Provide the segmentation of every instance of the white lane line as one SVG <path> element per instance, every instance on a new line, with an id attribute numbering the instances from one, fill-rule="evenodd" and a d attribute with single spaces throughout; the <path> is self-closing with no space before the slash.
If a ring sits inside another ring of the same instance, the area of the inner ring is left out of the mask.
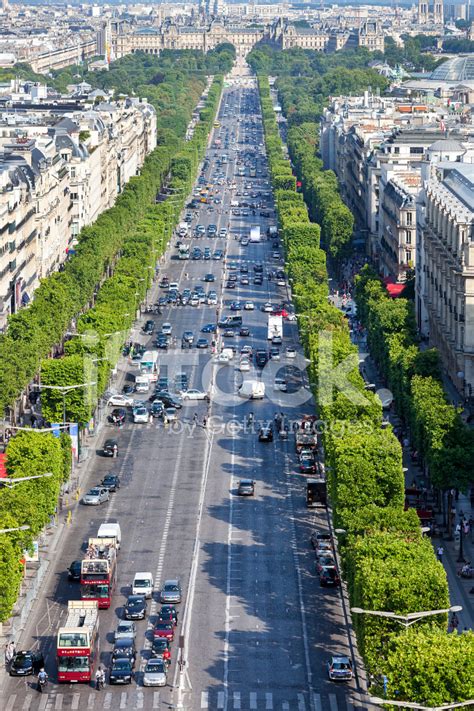
<path id="1" fill-rule="evenodd" d="M 80 694 L 81 693 L 74 693 L 73 696 L 72 700 L 71 707 L 72 710 L 76 710 L 79 708 Z"/>
<path id="2" fill-rule="evenodd" d="M 298 703 L 298 711 L 305 711 L 306 707 L 304 695 L 302 693 L 298 693 L 297 695 Z"/>
<path id="3" fill-rule="evenodd" d="M 103 706 L 104 709 L 110 709 L 112 701 L 112 694 L 111 692 L 107 692 L 105 695 Z"/>
<path id="4" fill-rule="evenodd" d="M 207 709 L 209 706 L 209 693 L 204 691 L 202 692 L 201 693 L 201 709 Z"/>
<path id="5" fill-rule="evenodd" d="M 143 691 L 139 690 L 137 690 L 137 700 L 135 708 L 138 709 L 143 709 L 144 705 L 144 695 Z"/>
<path id="6" fill-rule="evenodd" d="M 155 709 L 159 708 L 160 700 L 160 692 L 158 691 L 154 691 L 153 694 L 153 709 Z"/>
<path id="7" fill-rule="evenodd" d="M 290 702 L 284 701 L 282 703 L 282 711 L 289 711 L 290 706 L 289 703 Z"/>
<path id="8" fill-rule="evenodd" d="M 59 694 L 56 696 L 55 705 L 55 709 L 56 711 L 60 711 L 62 709 L 63 703 L 63 694 Z"/>
<path id="9" fill-rule="evenodd" d="M 234 692 L 233 697 L 233 708 L 239 710 L 237 709 L 241 709 L 241 696 L 240 692 Z"/>
<path id="10" fill-rule="evenodd" d="M 322 709 L 321 694 L 317 693 L 313 693 L 313 699 L 314 711 L 322 711 Z"/>
<path id="11" fill-rule="evenodd" d="M 7 703 L 5 711 L 13 711 L 14 706 L 16 699 L 17 694 L 14 694 L 10 695 Z"/>
<path id="12" fill-rule="evenodd" d="M 89 709 L 93 709 L 94 707 L 96 695 L 91 693 L 90 695 L 89 693 L 87 708 Z"/>
<path id="13" fill-rule="evenodd" d="M 330 711 L 338 711 L 338 707 L 337 698 L 335 694 L 329 694 L 328 698 L 329 698 Z"/>
<path id="14" fill-rule="evenodd" d="M 273 694 L 271 693 L 265 693 L 265 710 L 269 711 L 273 709 Z"/>
<path id="15" fill-rule="evenodd" d="M 121 692 L 120 707 L 120 709 L 126 709 L 127 705 L 127 692 Z"/>
<path id="16" fill-rule="evenodd" d="M 257 709 L 257 695 L 255 692 L 251 692 L 249 695 L 249 703 L 250 709 L 254 710 Z"/>
<path id="17" fill-rule="evenodd" d="M 34 697 L 30 694 L 28 694 L 25 699 L 22 709 L 22 711 L 29 711 L 33 698 Z"/>
<path id="18" fill-rule="evenodd" d="M 226 700 L 226 695 L 223 691 L 217 693 L 217 708 L 220 709 L 224 709 Z"/>
<path id="19" fill-rule="evenodd" d="M 40 711 L 44 711 L 48 702 L 50 694 L 42 694 L 42 696 L 41 700 L 39 704 L 38 710 Z M 51 698 L 51 699 L 52 700 L 54 697 Z"/>
<path id="20" fill-rule="evenodd" d="M 232 556 L 232 547 L 231 543 L 233 528 L 233 521 L 234 501 L 233 492 L 235 485 L 234 473 L 235 465 L 235 444 L 236 438 L 232 436 L 230 471 L 231 471 L 229 491 L 229 517 L 227 543 L 227 560 L 226 583 L 225 620 L 224 656 L 224 660 L 223 683 L 225 691 L 225 709 L 227 710 L 228 689 L 229 667 L 229 656 L 231 623 L 230 606 L 231 600 Z"/>

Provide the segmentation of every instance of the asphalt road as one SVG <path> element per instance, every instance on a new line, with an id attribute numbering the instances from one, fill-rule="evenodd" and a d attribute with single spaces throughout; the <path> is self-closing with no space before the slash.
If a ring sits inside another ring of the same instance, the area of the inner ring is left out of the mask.
<path id="1" fill-rule="evenodd" d="M 161 372 L 183 369 L 190 377 L 190 387 L 211 389 L 211 403 L 184 404 L 177 426 L 164 427 L 162 423 L 134 424 L 130 421 L 118 432 L 106 425 L 102 437 L 118 435 L 120 451 L 116 460 L 93 456 L 83 491 L 112 470 L 122 477 L 121 489 L 102 507 L 79 507 L 55 554 L 55 561 L 21 642 L 23 648 L 39 645 L 46 657 L 50 681 L 47 694 L 36 693 L 33 678 L 8 680 L 2 708 L 6 711 L 80 709 L 163 709 L 171 706 L 189 709 L 261 709 L 343 711 L 361 708 L 354 684 L 335 685 L 327 680 L 325 663 L 331 653 L 349 653 L 349 643 L 340 591 L 321 588 L 315 574 L 313 553 L 308 541 L 312 529 L 328 529 L 326 514 L 305 509 L 304 477 L 296 473 L 294 440 L 258 443 L 258 422 L 272 420 L 275 412 L 283 411 L 290 420 L 312 411 L 306 390 L 300 390 L 302 402 L 286 407 L 281 403 L 299 401 L 293 394 L 279 394 L 275 400 L 244 401 L 234 395 L 241 376 L 233 363 L 218 366 L 208 351 L 180 350 L 181 332 L 191 329 L 198 338 L 201 326 L 216 320 L 216 306 L 168 306 L 155 322 L 171 321 L 178 346 L 160 354 Z M 100 659 L 108 668 L 113 635 L 135 571 L 152 571 L 157 591 L 166 578 L 180 577 L 184 593 L 177 634 L 182 636 L 184 672 L 178 671 L 178 638 L 173 643 L 167 688 L 149 689 L 142 687 L 140 671 L 148 654 L 151 626 L 159 606 L 155 599 L 148 607 L 149 617 L 138 625 L 137 646 L 141 652 L 134 681 L 128 688 L 108 686 L 100 693 L 88 686 L 56 684 L 55 633 L 65 618 L 67 600 L 80 598 L 78 584 L 67 582 L 66 567 L 83 553 L 86 541 L 104 520 L 121 522 L 122 544 L 118 561 L 118 583 L 112 608 L 100 612 Z M 245 107 L 257 97 L 256 89 L 242 88 L 238 81 L 224 90 L 218 134 L 229 128 L 229 147 L 219 151 L 209 148 L 207 176 L 216 176 L 215 159 L 225 153 L 232 158 L 222 168 L 224 185 L 214 185 L 213 211 L 203 204 L 192 223 L 228 228 L 228 239 L 192 238 L 191 244 L 226 251 L 223 261 L 177 261 L 174 237 L 161 271 L 191 290 L 207 272 L 214 272 L 217 281 L 204 287 L 218 290 L 220 315 L 229 313 L 229 301 L 252 299 L 256 310 L 240 312 L 252 336 L 229 339 L 235 346 L 266 347 L 267 315 L 260 310 L 263 303 L 289 301 L 288 290 L 267 279 L 267 272 L 284 264 L 272 259 L 272 242 L 242 246 L 237 238 L 248 233 L 251 225 L 260 224 L 263 235 L 276 218 L 258 214 L 274 208 L 269 197 L 255 215 L 232 215 L 231 200 L 255 200 L 239 193 L 269 192 L 260 122 L 255 140 L 245 127 Z M 238 168 L 235 151 L 253 149 L 255 143 L 260 144 L 256 178 L 234 176 Z M 249 265 L 250 284 L 230 290 L 223 287 L 230 262 Z M 290 344 L 300 351 L 295 323 L 285 321 L 281 365 L 293 363 L 282 355 Z M 242 477 L 256 480 L 255 497 L 236 497 L 237 482 Z M 264 265 L 263 286 L 252 284 L 253 265 L 260 260 Z M 130 378 L 136 372 L 125 358 L 120 371 Z M 267 393 L 272 393 L 273 371 L 266 377 Z M 144 343 L 153 341 L 137 331 L 134 338 Z M 254 412 L 255 425 L 246 426 L 248 412 Z M 242 143 L 247 135 L 252 145 Z"/>

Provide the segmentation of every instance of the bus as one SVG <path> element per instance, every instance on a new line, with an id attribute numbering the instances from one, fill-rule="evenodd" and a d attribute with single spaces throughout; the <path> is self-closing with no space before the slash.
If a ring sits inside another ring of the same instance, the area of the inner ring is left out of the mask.
<path id="1" fill-rule="evenodd" d="M 99 624 L 98 605 L 96 600 L 70 600 L 68 604 L 68 614 L 64 626 L 60 627 L 57 636 L 57 652 L 58 682 L 75 683 L 79 682 L 90 683 L 94 678 L 94 669 L 95 663 L 99 658 Z"/>
<path id="2" fill-rule="evenodd" d="M 150 382 L 156 382 L 158 378 L 159 371 L 158 360 L 158 351 L 145 351 L 140 362 L 139 368 L 141 374 L 148 374 L 149 376 Z"/>
<path id="3" fill-rule="evenodd" d="M 112 538 L 90 538 L 86 558 L 81 561 L 81 575 L 80 579 L 81 599 L 97 601 L 99 609 L 105 609 L 111 606 L 113 592 L 115 587 L 117 568 L 116 557 L 117 559 L 116 540 Z"/>

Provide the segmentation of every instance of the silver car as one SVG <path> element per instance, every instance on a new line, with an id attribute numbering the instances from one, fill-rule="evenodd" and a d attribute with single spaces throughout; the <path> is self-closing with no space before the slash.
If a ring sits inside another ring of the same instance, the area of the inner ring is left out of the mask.
<path id="1" fill-rule="evenodd" d="M 108 488 L 98 487 L 94 487 L 87 492 L 82 498 L 83 504 L 90 505 L 98 505 L 108 501 L 110 496 Z"/>
<path id="2" fill-rule="evenodd" d="M 180 581 L 177 579 L 171 579 L 165 581 L 160 593 L 160 603 L 167 603 L 171 604 L 180 603 L 182 594 L 180 585 Z"/>
<path id="3" fill-rule="evenodd" d="M 119 622 L 119 623 L 117 628 L 115 632 L 115 641 L 123 638 L 132 639 L 136 639 L 136 622 L 129 620 L 123 620 Z"/>
<path id="4" fill-rule="evenodd" d="M 162 658 L 154 658 L 148 660 L 144 671 L 143 680 L 144 686 L 165 686 L 167 682 L 167 666 Z"/>

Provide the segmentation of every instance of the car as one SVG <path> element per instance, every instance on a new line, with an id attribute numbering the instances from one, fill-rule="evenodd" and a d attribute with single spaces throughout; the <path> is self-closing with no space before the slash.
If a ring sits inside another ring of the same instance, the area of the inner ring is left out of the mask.
<path id="1" fill-rule="evenodd" d="M 271 425 L 264 425 L 264 426 L 260 428 L 258 436 L 258 441 L 261 442 L 272 442 L 273 440 L 273 429 Z"/>
<path id="2" fill-rule="evenodd" d="M 163 637 L 172 642 L 174 638 L 174 624 L 173 620 L 161 620 L 159 619 L 155 625 L 153 629 L 153 637 Z"/>
<path id="3" fill-rule="evenodd" d="M 204 251 L 204 255 L 203 255 L 205 260 L 210 260 L 212 255 L 211 256 L 211 252 L 210 248 L 206 247 Z"/>
<path id="4" fill-rule="evenodd" d="M 167 391 L 155 391 L 155 400 L 159 400 L 163 403 L 164 407 L 173 408 L 178 411 L 182 406 L 182 403 L 180 399 Z"/>
<path id="5" fill-rule="evenodd" d="M 162 349 L 167 350 L 168 346 L 168 337 L 166 336 L 160 336 L 156 339 L 155 344 L 158 349 Z"/>
<path id="6" fill-rule="evenodd" d="M 145 618 L 147 610 L 147 603 L 144 595 L 129 595 L 125 604 L 124 609 L 124 619 L 128 620 L 143 619 Z"/>
<path id="7" fill-rule="evenodd" d="M 254 302 L 250 301 L 246 301 L 244 304 L 244 310 L 253 310 L 255 309 L 255 305 Z"/>
<path id="8" fill-rule="evenodd" d="M 184 341 L 191 344 L 194 342 L 194 333 L 191 331 L 188 330 L 183 332 L 182 339 Z"/>
<path id="9" fill-rule="evenodd" d="M 164 276 L 161 280 L 158 287 L 166 289 L 169 287 L 169 281 L 168 277 Z"/>
<path id="10" fill-rule="evenodd" d="M 131 620 L 123 620 L 119 622 L 119 623 L 115 632 L 114 637 L 115 641 L 124 638 L 130 640 L 135 640 L 137 631 L 136 628 L 136 623 Z"/>
<path id="11" fill-rule="evenodd" d="M 152 335 L 155 329 L 155 322 L 152 320 L 147 320 L 143 328 L 143 333 L 147 335 Z"/>
<path id="12" fill-rule="evenodd" d="M 118 456 L 118 445 L 117 440 L 113 439 L 106 439 L 103 445 L 102 452 L 104 456 L 113 457 L 116 453 Z"/>
<path id="13" fill-rule="evenodd" d="M 126 409 L 122 407 L 114 408 L 114 409 L 108 418 L 109 422 L 114 424 L 121 425 L 125 423 L 127 413 Z"/>
<path id="14" fill-rule="evenodd" d="M 230 310 L 233 311 L 238 311 L 242 309 L 242 305 L 241 302 L 237 301 L 232 301 L 229 305 Z"/>
<path id="15" fill-rule="evenodd" d="M 138 405 L 133 408 L 133 423 L 147 423 L 149 420 L 149 415 L 148 411 L 146 407 L 142 405 Z"/>
<path id="16" fill-rule="evenodd" d="M 207 273 L 204 277 L 203 281 L 204 280 L 206 282 L 213 282 L 215 281 L 215 277 L 214 274 L 210 273 Z"/>
<path id="17" fill-rule="evenodd" d="M 209 396 L 203 391 L 196 389 L 189 389 L 180 393 L 184 401 L 185 400 L 193 400 L 197 401 L 202 400 L 208 400 Z"/>
<path id="18" fill-rule="evenodd" d="M 118 658 L 112 663 L 109 675 L 109 684 L 131 684 L 133 676 L 133 666 L 130 660 L 125 658 Z"/>
<path id="19" fill-rule="evenodd" d="M 160 376 L 157 382 L 156 386 L 157 390 L 166 390 L 169 386 L 169 380 L 168 378 L 164 376 Z"/>
<path id="20" fill-rule="evenodd" d="M 210 305 L 217 305 L 218 301 L 217 294 L 215 291 L 210 291 L 207 297 L 207 304 Z"/>
<path id="21" fill-rule="evenodd" d="M 246 237 L 242 237 L 242 239 L 240 241 L 241 245 L 244 246 L 244 247 L 249 245 L 249 239 Z"/>
<path id="22" fill-rule="evenodd" d="M 253 496 L 255 492 L 255 481 L 248 479 L 241 479 L 239 482 L 237 492 L 239 496 Z"/>
<path id="23" fill-rule="evenodd" d="M 109 406 L 120 407 L 132 407 L 134 400 L 132 397 L 122 394 L 114 394 L 109 398 L 108 403 Z M 141 359 L 141 354 L 140 357 Z"/>
<path id="24" fill-rule="evenodd" d="M 274 380 L 274 390 L 276 391 L 283 392 L 287 392 L 288 390 L 288 386 L 287 381 L 285 378 L 276 376 Z"/>
<path id="25" fill-rule="evenodd" d="M 71 581 L 79 581 L 81 577 L 81 560 L 74 560 L 67 569 L 68 573 L 68 579 Z"/>
<path id="26" fill-rule="evenodd" d="M 259 275 L 258 275 L 254 277 L 253 282 L 254 285 L 258 286 L 262 285 L 263 281 L 263 278 Z"/>
<path id="27" fill-rule="evenodd" d="M 206 233 L 206 229 L 204 225 L 200 224 L 198 224 L 195 229 L 196 233 L 200 234 L 204 234 Z"/>
<path id="28" fill-rule="evenodd" d="M 153 639 L 152 646 L 150 651 L 152 657 L 162 657 L 168 664 L 171 659 L 170 642 L 164 637 L 156 637 Z"/>
<path id="29" fill-rule="evenodd" d="M 222 250 L 219 249 L 214 251 L 212 256 L 214 260 L 221 260 L 223 256 L 223 250 Z"/>
<path id="30" fill-rule="evenodd" d="M 93 487 L 86 493 L 84 495 L 82 499 L 83 504 L 88 505 L 99 505 L 108 501 L 110 497 L 108 489 L 101 487 Z"/>
<path id="31" fill-rule="evenodd" d="M 337 655 L 333 655 L 327 663 L 327 671 L 329 679 L 334 681 L 341 680 L 345 681 L 353 679 L 353 669 L 351 660 L 347 656 Z"/>
<path id="32" fill-rule="evenodd" d="M 241 327 L 239 331 L 239 336 L 243 337 L 247 337 L 250 336 L 250 329 L 247 327 Z"/>
<path id="33" fill-rule="evenodd" d="M 171 323 L 167 322 L 166 322 L 162 324 L 161 331 L 162 334 L 168 336 L 172 334 L 172 327 Z"/>
<path id="34" fill-rule="evenodd" d="M 332 555 L 328 553 L 328 554 L 321 556 L 317 559 L 315 564 L 316 572 L 320 575 L 324 567 L 335 567 L 336 563 Z"/>
<path id="35" fill-rule="evenodd" d="M 301 456 L 299 460 L 299 464 L 300 472 L 304 474 L 310 474 L 315 473 L 316 469 L 316 463 L 313 455 L 306 455 L 305 456 Z"/>
<path id="36" fill-rule="evenodd" d="M 226 338 L 234 338 L 235 336 L 235 330 L 231 328 L 226 328 L 223 333 L 223 337 Z"/>
<path id="37" fill-rule="evenodd" d="M 153 418 L 163 417 L 164 406 L 162 401 L 160 400 L 154 400 L 151 405 L 149 411 Z"/>
<path id="38" fill-rule="evenodd" d="M 112 473 L 108 473 L 102 480 L 100 486 L 107 489 L 112 493 L 116 492 L 120 487 L 120 477 Z"/>
<path id="39" fill-rule="evenodd" d="M 311 534 L 310 541 L 312 546 L 315 551 L 321 542 L 329 543 L 332 548 L 332 541 L 330 533 L 323 533 L 315 531 Z"/>
<path id="40" fill-rule="evenodd" d="M 248 277 L 244 275 L 244 276 L 241 277 L 240 282 L 241 286 L 245 286 L 249 285 L 250 281 Z"/>
<path id="41" fill-rule="evenodd" d="M 271 347 L 269 353 L 269 358 L 275 361 L 279 361 L 280 359 L 280 352 L 279 348 L 275 347 Z"/>
<path id="42" fill-rule="evenodd" d="M 230 289 L 235 289 L 236 287 L 236 282 L 234 281 L 228 280 L 225 285 L 225 288 Z"/>
<path id="43" fill-rule="evenodd" d="M 166 407 L 164 410 L 162 417 L 165 424 L 169 424 L 169 423 L 177 421 L 178 417 L 177 414 L 177 410 L 173 407 Z"/>
<path id="44" fill-rule="evenodd" d="M 201 332 L 206 333 L 212 333 L 216 332 L 216 324 L 214 323 L 209 323 L 207 324 L 201 328 Z"/>
<path id="45" fill-rule="evenodd" d="M 119 637 L 115 642 L 114 647 L 112 653 L 112 661 L 118 658 L 125 658 L 130 660 L 133 666 L 135 665 L 136 657 L 136 650 L 134 641 L 133 637 Z"/>
<path id="46" fill-rule="evenodd" d="M 225 238 L 227 235 L 227 229 L 228 228 L 224 227 L 219 230 L 219 237 L 221 238 Z"/>
<path id="47" fill-rule="evenodd" d="M 296 358 L 296 349 L 293 347 L 287 347 L 285 351 L 285 355 L 288 359 L 292 359 Z"/>
<path id="48" fill-rule="evenodd" d="M 268 360 L 268 356 L 266 351 L 262 349 L 257 349 L 255 356 L 256 361 L 256 365 L 261 368 L 263 368 L 266 364 Z"/>
<path id="49" fill-rule="evenodd" d="M 271 303 L 267 302 L 262 306 L 261 310 L 266 313 L 270 313 L 273 311 L 273 307 Z"/>
<path id="50" fill-rule="evenodd" d="M 241 358 L 239 366 L 239 370 L 242 372 L 246 372 L 250 371 L 250 361 L 246 358 Z"/>
<path id="51" fill-rule="evenodd" d="M 167 604 L 162 606 L 158 615 L 158 619 L 162 621 L 172 621 L 176 627 L 178 620 L 178 613 L 174 605 Z"/>
<path id="52" fill-rule="evenodd" d="M 200 349 L 204 349 L 208 348 L 209 344 L 208 339 L 204 338 L 199 338 L 196 343 L 196 348 Z"/>
<path id="53" fill-rule="evenodd" d="M 340 584 L 340 578 L 337 569 L 334 565 L 322 567 L 319 573 L 320 583 L 321 587 L 338 587 Z"/>
<path id="54" fill-rule="evenodd" d="M 182 594 L 180 583 L 179 579 L 170 579 L 165 581 L 160 593 L 160 602 L 163 603 L 175 604 L 181 602 Z"/>
<path id="55" fill-rule="evenodd" d="M 282 337 L 278 335 L 272 337 L 272 345 L 275 346 L 281 346 L 282 344 Z"/>
<path id="56" fill-rule="evenodd" d="M 37 650 L 27 650 L 25 651 L 19 651 L 15 653 L 11 662 L 9 670 L 10 676 L 26 676 L 38 673 L 45 665 L 43 654 Z"/>
<path id="57" fill-rule="evenodd" d="M 157 658 L 152 658 L 147 661 L 143 674 L 143 686 L 148 687 L 157 686 L 162 687 L 167 685 L 167 664 L 163 659 Z"/>
<path id="58" fill-rule="evenodd" d="M 256 263 L 253 268 L 255 273 L 259 273 L 262 274 L 263 272 L 263 264 L 261 263 Z"/>
<path id="59" fill-rule="evenodd" d="M 135 389 L 135 388 L 134 384 L 130 383 L 126 383 L 123 387 L 122 389 L 122 393 L 125 395 L 129 395 L 133 393 Z"/>

